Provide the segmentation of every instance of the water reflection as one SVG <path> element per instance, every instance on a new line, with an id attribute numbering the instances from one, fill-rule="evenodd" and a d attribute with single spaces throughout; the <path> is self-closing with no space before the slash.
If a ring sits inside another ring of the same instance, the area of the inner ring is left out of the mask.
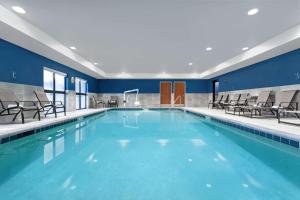
<path id="1" fill-rule="evenodd" d="M 64 146 L 65 141 L 64 137 L 60 137 L 54 141 L 52 141 L 44 145 L 44 165 L 45 165 L 53 159 L 55 154 L 55 158 L 56 157 L 60 155 L 64 152 Z"/>
<path id="2" fill-rule="evenodd" d="M 67 189 L 74 190 L 78 187 L 72 183 L 73 177 L 74 176 L 70 176 L 63 182 L 62 187 L 62 189 L 66 189 L 65 190 Z"/>
<path id="3" fill-rule="evenodd" d="M 84 122 L 80 122 L 82 123 L 78 123 L 74 126 L 76 127 L 75 136 L 75 144 L 78 144 L 83 141 L 85 137 L 85 133 L 82 128 L 83 127 L 87 124 Z"/>
<path id="4" fill-rule="evenodd" d="M 118 140 L 118 142 L 122 148 L 126 148 L 130 142 L 130 140 L 124 139 L 120 139 L 122 140 Z"/>
<path id="5" fill-rule="evenodd" d="M 62 189 L 63 187 L 64 189 L 69 187 L 71 184 L 73 176 L 69 176 L 63 183 L 62 185 Z"/>
<path id="6" fill-rule="evenodd" d="M 135 112 L 134 115 L 130 115 L 130 113 L 123 112 L 123 127 L 137 129 L 139 128 L 138 123 L 138 119 L 140 115 L 140 113 Z"/>
<path id="7" fill-rule="evenodd" d="M 196 145 L 196 147 L 205 145 L 205 142 L 201 139 L 197 138 L 199 139 L 191 139 L 191 143 L 192 142 L 195 147 Z"/>
<path id="8" fill-rule="evenodd" d="M 227 160 L 221 153 L 217 152 L 216 153 L 218 160 L 225 161 Z"/>
<path id="9" fill-rule="evenodd" d="M 56 157 L 63 153 L 64 151 L 64 137 L 60 137 L 62 138 L 59 138 L 55 140 L 55 155 Z"/>
<path id="10" fill-rule="evenodd" d="M 214 131 L 214 135 L 218 137 L 220 134 L 218 131 Z"/>
<path id="11" fill-rule="evenodd" d="M 259 188 L 263 188 L 263 187 L 254 177 L 247 174 L 246 173 L 246 178 L 250 184 L 254 186 L 255 187 Z"/>
<path id="12" fill-rule="evenodd" d="M 87 157 L 86 162 L 91 163 L 95 163 L 99 161 L 93 157 L 95 157 L 95 153 L 91 153 L 93 154 L 90 154 L 88 158 Z"/>
<path id="13" fill-rule="evenodd" d="M 53 142 L 49 142 L 49 143 L 44 145 L 44 164 L 46 164 L 53 159 Z"/>
<path id="14" fill-rule="evenodd" d="M 169 142 L 169 140 L 167 139 L 158 139 L 157 142 L 161 145 L 159 146 L 165 147 Z"/>

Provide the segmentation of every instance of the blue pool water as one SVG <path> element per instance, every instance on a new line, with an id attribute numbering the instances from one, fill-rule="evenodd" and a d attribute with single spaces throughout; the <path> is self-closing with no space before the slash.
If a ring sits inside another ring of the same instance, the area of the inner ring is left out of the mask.
<path id="1" fill-rule="evenodd" d="M 250 200 L 265 199 L 280 200 L 300 199 L 300 154 L 297 149 L 260 137 L 256 137 L 252 134 L 180 111 L 111 111 L 20 139 L 0 146 L 0 200 L 51 200 L 55 199 L 66 200 L 118 200 L 132 199 L 155 200 L 219 200 Z"/>

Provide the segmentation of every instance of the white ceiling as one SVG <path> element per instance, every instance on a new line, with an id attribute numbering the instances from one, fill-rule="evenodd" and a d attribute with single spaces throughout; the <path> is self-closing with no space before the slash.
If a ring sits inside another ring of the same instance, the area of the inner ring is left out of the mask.
<path id="1" fill-rule="evenodd" d="M 10 10 L 14 4 L 23 7 L 28 13 L 19 16 L 51 36 L 64 45 L 77 47 L 76 53 L 91 63 L 98 62 L 98 67 L 110 76 L 114 76 L 123 72 L 130 74 L 160 74 L 164 72 L 168 74 L 184 74 L 203 73 L 242 53 L 241 49 L 246 46 L 252 48 L 281 33 L 295 26 L 300 23 L 300 0 L 161 0 L 113 0 L 109 1 L 99 0 L 89 0 L 85 1 L 79 0 L 0 0 L 0 3 Z M 257 8 L 261 11 L 255 16 L 247 16 L 248 9 Z M 211 52 L 204 51 L 207 46 L 214 48 Z M 189 62 L 193 63 L 192 67 L 187 66 Z"/>

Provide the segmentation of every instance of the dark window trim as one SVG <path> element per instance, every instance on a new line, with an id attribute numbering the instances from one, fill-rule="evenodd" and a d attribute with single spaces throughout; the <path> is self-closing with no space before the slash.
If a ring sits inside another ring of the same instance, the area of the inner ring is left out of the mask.
<path id="1" fill-rule="evenodd" d="M 79 107 L 78 109 L 76 104 L 76 110 L 88 109 L 87 108 L 87 81 L 83 79 L 81 79 L 77 77 L 75 77 L 75 87 L 76 99 L 78 95 L 79 97 L 79 104 L 78 108 Z M 85 93 L 82 93 L 81 90 L 81 81 L 85 81 Z M 81 96 L 85 96 L 85 103 L 84 107 L 81 107 Z M 76 92 L 76 80 L 79 80 L 79 92 Z"/>
<path id="2" fill-rule="evenodd" d="M 63 73 L 59 72 L 55 70 L 52 70 L 48 68 L 44 68 L 43 71 L 44 73 L 44 70 L 48 71 L 53 73 L 53 90 L 45 89 L 44 90 L 45 93 L 49 93 L 53 94 L 53 99 L 50 101 L 56 102 L 56 95 L 54 94 L 64 94 L 64 100 L 63 104 L 65 105 L 66 99 L 66 79 L 67 75 Z M 65 77 L 64 84 L 64 91 L 62 91 L 56 90 L 55 74 L 59 74 L 64 76 Z"/>
<path id="3" fill-rule="evenodd" d="M 216 88 L 215 87 L 216 83 L 219 83 L 219 81 L 220 80 L 216 79 L 212 81 L 212 90 L 213 96 L 212 94 L 213 99 L 213 103 L 216 99 L 216 96 L 217 94 L 215 90 Z"/>

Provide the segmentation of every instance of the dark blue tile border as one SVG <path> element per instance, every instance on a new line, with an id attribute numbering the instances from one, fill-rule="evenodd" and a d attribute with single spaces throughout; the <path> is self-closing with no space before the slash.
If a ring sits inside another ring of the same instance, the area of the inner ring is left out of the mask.
<path id="1" fill-rule="evenodd" d="M 78 118 L 74 118 L 76 119 L 67 120 L 56 124 L 54 124 L 44 127 L 37 129 L 31 130 L 14 135 L 2 138 L 0 141 L 0 144 L 2 144 L 16 140 L 24 137 L 28 136 L 45 131 L 49 129 L 53 128 L 70 123 L 74 122 L 78 120 Z"/>
<path id="2" fill-rule="evenodd" d="M 299 148 L 299 141 L 292 140 L 291 139 L 289 144 L 294 147 Z"/>
<path id="3" fill-rule="evenodd" d="M 64 122 L 58 122 L 60 123 L 50 125 L 36 129 L 31 130 L 14 135 L 2 138 L 0 138 L 0 144 L 2 144 L 13 141 L 17 139 L 18 139 L 34 134 L 38 133 L 63 125 L 74 122 L 81 119 L 85 119 L 96 115 L 102 114 L 110 110 L 105 110 L 103 111 L 91 114 L 84 116 L 78 117 L 73 119 L 62 121 Z"/>
<path id="4" fill-rule="evenodd" d="M 172 108 L 164 107 L 166 108 L 162 107 L 161 108 L 157 107 L 159 108 L 148 108 L 148 110 L 158 111 L 163 110 L 176 110 L 185 111 L 179 108 Z"/>
<path id="5" fill-rule="evenodd" d="M 85 119 L 93 116 L 105 113 L 106 111 L 119 110 L 144 110 L 141 108 L 124 108 L 126 109 L 118 108 L 113 108 L 111 109 L 95 113 L 89 115 L 83 116 L 76 118 L 68 120 L 55 124 L 50 125 L 40 128 L 31 130 L 24 132 L 19 133 L 15 135 L 7 136 L 9 137 L 0 138 L 0 144 L 8 143 L 9 142 L 31 135 L 38 133 L 63 125 L 74 122 L 81 119 Z"/>
<path id="6" fill-rule="evenodd" d="M 142 108 L 112 108 L 110 109 L 106 111 L 134 111 L 145 110 Z"/>
<path id="7" fill-rule="evenodd" d="M 44 131 L 57 127 L 63 125 L 74 122 L 79 120 L 88 118 L 93 116 L 102 114 L 110 110 L 105 110 L 103 111 L 91 114 L 84 116 L 78 117 L 73 119 L 65 120 L 65 121 L 43 127 L 36 129 L 31 130 L 14 135 L 2 138 L 0 138 L 0 144 L 2 144 L 13 141 L 17 139 L 18 139 Z"/>
<path id="8" fill-rule="evenodd" d="M 240 129 L 253 134 L 266 138 L 289 145 L 293 147 L 299 148 L 299 141 L 297 141 L 283 137 L 278 136 L 271 133 L 269 133 L 252 128 L 244 126 L 240 124 L 230 122 L 221 120 L 214 117 L 209 116 L 178 108 L 149 108 L 149 110 L 178 110 L 186 112 L 195 115 L 204 119 L 208 118 L 213 121 L 219 123 Z M 129 111 L 140 110 L 145 110 L 141 108 L 114 108 L 108 110 L 95 113 L 89 115 L 76 118 L 69 120 L 64 121 L 53 125 L 51 125 L 37 129 L 24 132 L 20 133 L 16 135 L 10 136 L 3 138 L 0 140 L 0 144 L 3 144 L 9 142 L 34 134 L 53 128 L 70 123 L 74 122 L 81 119 L 85 119 L 89 117 L 105 113 L 105 112 L 117 110 Z"/>
<path id="9" fill-rule="evenodd" d="M 298 141 L 291 139 L 286 138 L 281 136 L 276 135 L 272 133 L 258 130 L 254 128 L 247 127 L 240 124 L 235 123 L 222 120 L 219 119 L 214 117 L 208 116 L 212 121 L 219 123 L 236 128 L 240 129 L 253 134 L 278 142 L 294 147 L 299 148 L 299 141 Z M 186 112 L 196 115 L 202 118 L 206 118 L 206 115 L 201 114 L 186 110 Z"/>

